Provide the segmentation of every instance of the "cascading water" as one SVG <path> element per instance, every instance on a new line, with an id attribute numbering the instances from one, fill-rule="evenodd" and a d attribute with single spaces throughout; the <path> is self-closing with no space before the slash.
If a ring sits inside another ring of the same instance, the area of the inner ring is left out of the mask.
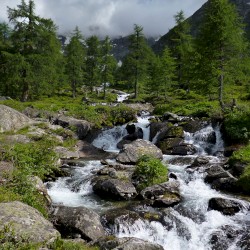
<path id="1" fill-rule="evenodd" d="M 185 142 L 194 145 L 197 149 L 197 154 L 189 156 L 173 156 L 165 155 L 163 161 L 168 164 L 169 172 L 174 174 L 177 178 L 180 184 L 180 190 L 182 202 L 173 208 L 167 208 L 163 210 L 163 217 L 162 221 L 151 221 L 144 219 L 135 220 L 133 224 L 122 220 L 117 220 L 111 229 L 112 233 L 119 237 L 136 237 L 162 245 L 165 250 L 202 250 L 223 249 L 235 250 L 240 249 L 239 243 L 242 232 L 248 232 L 250 223 L 249 203 L 247 202 L 235 199 L 243 205 L 241 211 L 232 216 L 227 216 L 215 210 L 208 210 L 208 202 L 211 198 L 218 197 L 234 199 L 228 195 L 223 194 L 213 189 L 204 182 L 204 171 L 200 170 L 192 173 L 186 171 L 186 167 L 199 155 L 206 155 L 209 159 L 211 163 L 218 163 L 222 160 L 217 153 L 223 151 L 223 144 L 218 125 L 214 128 L 210 125 L 205 128 L 195 133 L 191 134 L 185 132 Z M 91 183 L 94 173 L 102 167 L 100 161 L 86 161 L 84 167 L 75 167 L 72 173 L 72 177 L 59 178 L 56 182 L 47 184 L 49 188 L 48 192 L 54 203 L 69 206 L 86 206 L 98 211 L 102 211 L 111 207 L 110 203 L 102 201 L 93 194 Z M 92 144 L 107 151 L 118 151 L 116 145 L 127 133 L 124 125 L 107 130 L 105 130 L 94 140 Z M 135 125 L 142 128 L 144 133 L 144 139 L 149 139 L 149 116 L 141 116 Z M 227 230 L 234 232 L 241 232 L 238 237 L 227 237 Z M 217 245 L 213 242 L 218 240 L 216 235 L 220 235 L 224 239 L 228 240 Z"/>

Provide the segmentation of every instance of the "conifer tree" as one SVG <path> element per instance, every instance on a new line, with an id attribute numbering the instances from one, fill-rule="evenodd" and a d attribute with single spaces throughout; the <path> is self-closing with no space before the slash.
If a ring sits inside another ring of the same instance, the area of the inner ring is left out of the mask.
<path id="1" fill-rule="evenodd" d="M 8 14 L 9 20 L 13 25 L 13 30 L 10 38 L 12 47 L 11 50 L 2 52 L 6 77 L 7 94 L 25 101 L 29 98 L 35 98 L 43 93 L 44 89 L 46 94 L 49 94 L 55 88 L 51 85 L 56 82 L 61 67 L 56 69 L 57 65 L 61 63 L 62 57 L 60 51 L 60 45 L 56 37 L 56 27 L 51 19 L 45 19 L 35 15 L 35 1 L 29 0 L 28 4 L 23 0 L 22 0 L 20 5 L 18 5 L 16 9 L 8 8 Z"/>
<path id="2" fill-rule="evenodd" d="M 176 61 L 176 79 L 177 83 L 180 88 L 188 89 L 187 78 L 190 73 L 188 68 L 186 67 L 191 63 L 189 62 L 190 58 L 192 49 L 192 37 L 190 34 L 190 26 L 187 20 L 185 20 L 185 16 L 183 11 L 182 10 L 179 12 L 174 16 L 176 25 L 173 30 L 173 33 L 171 37 L 171 50 L 174 57 Z"/>
<path id="3" fill-rule="evenodd" d="M 207 4 L 204 18 L 197 41 L 197 46 L 200 57 L 198 67 L 200 83 L 197 87 L 207 93 L 213 91 L 214 88 L 218 88 L 218 100 L 222 109 L 224 108 L 224 85 L 237 80 L 237 76 L 239 76 L 243 69 L 242 61 L 247 53 L 245 53 L 247 46 L 247 44 L 245 40 L 243 26 L 241 20 L 238 15 L 234 5 L 227 0 L 210 0 Z"/>
<path id="4" fill-rule="evenodd" d="M 92 93 L 93 91 L 95 86 L 99 85 L 100 83 L 100 44 L 99 40 L 97 36 L 90 36 L 86 41 L 87 48 L 86 55 L 86 69 L 85 67 L 86 72 L 86 76 L 85 78 L 86 84 L 90 89 Z"/>
<path id="5" fill-rule="evenodd" d="M 115 59 L 111 53 L 112 45 L 109 37 L 107 36 L 104 41 L 102 45 L 101 52 L 101 81 L 103 85 L 104 100 L 105 98 L 106 100 L 106 88 L 107 83 L 108 83 L 112 84 L 114 79 L 114 72 L 117 64 Z"/>
<path id="6" fill-rule="evenodd" d="M 73 32 L 73 33 L 69 43 L 66 47 L 65 49 L 66 53 L 66 72 L 69 80 L 71 84 L 72 93 L 72 97 L 75 98 L 76 96 L 76 90 L 78 85 L 79 87 L 82 83 L 83 85 L 84 77 L 85 53 L 85 51 L 83 43 L 83 37 L 81 33 L 78 28 L 77 26 Z"/>
<path id="7" fill-rule="evenodd" d="M 135 98 L 137 98 L 139 94 L 139 82 L 144 80 L 147 74 L 147 72 L 150 60 L 152 57 L 153 53 L 152 51 L 147 44 L 145 40 L 142 27 L 135 24 L 134 27 L 134 32 L 130 37 L 129 53 L 126 57 L 124 61 L 122 66 L 126 73 L 127 78 L 128 80 L 133 82 L 134 84 L 134 90 Z"/>

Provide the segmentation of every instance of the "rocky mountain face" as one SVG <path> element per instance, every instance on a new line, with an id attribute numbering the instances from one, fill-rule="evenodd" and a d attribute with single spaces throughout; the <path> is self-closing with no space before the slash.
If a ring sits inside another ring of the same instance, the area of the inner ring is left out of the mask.
<path id="1" fill-rule="evenodd" d="M 234 4 L 235 4 L 239 14 L 242 18 L 244 23 L 246 24 L 245 28 L 247 37 L 250 41 L 250 0 L 229 0 Z M 206 3 L 199 9 L 190 17 L 186 20 L 190 23 L 191 33 L 194 36 L 196 36 L 199 30 L 204 14 L 207 3 Z M 174 31 L 175 27 L 168 32 L 168 33 L 164 35 L 152 46 L 153 50 L 157 53 L 161 53 L 161 52 L 164 48 L 166 45 L 171 46 L 171 37 Z"/>

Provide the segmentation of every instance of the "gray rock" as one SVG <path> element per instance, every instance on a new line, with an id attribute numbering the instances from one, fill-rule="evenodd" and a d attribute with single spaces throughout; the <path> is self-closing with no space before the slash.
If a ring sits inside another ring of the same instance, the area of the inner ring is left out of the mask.
<path id="1" fill-rule="evenodd" d="M 196 153 L 196 148 L 192 144 L 188 144 L 182 143 L 184 144 L 181 144 L 177 146 L 173 147 L 173 149 L 169 150 L 168 154 L 175 155 L 192 155 Z"/>
<path id="2" fill-rule="evenodd" d="M 105 238 L 99 241 L 98 244 L 99 245 L 101 250 L 163 250 L 163 247 L 157 244 L 156 244 L 146 241 L 136 238 L 131 238 L 125 237 L 123 238 L 115 238 L 111 239 Z"/>
<path id="3" fill-rule="evenodd" d="M 211 198 L 209 201 L 208 206 L 208 210 L 215 210 L 219 211 L 225 215 L 233 215 L 238 212 L 239 212 L 242 207 L 242 205 L 238 202 L 237 201 L 223 198 Z"/>
<path id="4" fill-rule="evenodd" d="M 51 223 L 47 220 L 35 209 L 23 203 L 17 201 L 13 201 L 15 202 L 0 203 L 0 229 L 2 229 L 6 226 L 13 230 L 14 236 L 17 240 L 22 241 L 22 239 L 28 239 L 28 242 L 33 243 L 45 242 L 50 243 L 55 242 L 56 238 L 60 237 L 60 233 L 55 229 Z"/>
<path id="5" fill-rule="evenodd" d="M 153 112 L 154 108 L 152 104 L 150 103 L 143 103 L 145 104 L 139 103 L 133 103 L 127 104 L 125 103 L 126 106 L 138 112 L 144 111 L 151 112 L 149 113 Z"/>
<path id="6" fill-rule="evenodd" d="M 117 200 L 128 200 L 133 198 L 137 196 L 137 193 L 135 188 L 131 182 L 129 181 L 123 181 L 118 179 L 108 178 L 99 178 L 93 186 L 93 190 L 95 193 L 101 197 L 106 198 L 111 198 Z"/>
<path id="7" fill-rule="evenodd" d="M 76 133 L 79 139 L 84 139 L 87 135 L 88 133 L 91 129 L 92 125 L 88 121 L 76 119 L 72 117 L 67 117 L 63 115 L 59 115 L 53 122 L 53 124 L 59 125 L 65 128 L 69 128 L 73 129 Z"/>
<path id="8" fill-rule="evenodd" d="M 118 162 L 126 164 L 135 164 L 139 159 L 142 155 L 150 155 L 156 158 L 160 159 L 164 158 L 163 157 L 161 150 L 152 143 L 148 141 L 140 139 L 138 139 L 130 144 L 126 144 L 116 158 Z"/>
<path id="9" fill-rule="evenodd" d="M 194 162 L 191 164 L 190 168 L 193 168 L 206 167 L 210 160 L 209 161 L 209 157 L 203 156 L 197 156 L 199 157 L 195 158 Z"/>
<path id="10" fill-rule="evenodd" d="M 205 178 L 205 182 L 211 183 L 215 180 L 221 178 L 225 178 L 232 177 L 232 176 L 229 172 L 224 170 L 220 165 L 213 165 L 211 166 L 207 169 L 206 170 L 207 176 Z"/>
<path id="11" fill-rule="evenodd" d="M 4 105 L 0 105 L 0 132 L 3 132 L 8 131 L 21 129 L 21 128 L 29 125 L 34 122 L 29 118 L 23 114 L 9 107 Z"/>
<path id="12" fill-rule="evenodd" d="M 179 124 L 183 127 L 183 128 L 185 132 L 194 133 L 204 128 L 208 125 L 208 121 L 196 120 L 192 120 L 185 122 Z"/>
<path id="13" fill-rule="evenodd" d="M 179 203 L 181 200 L 179 189 L 179 182 L 177 181 L 170 181 L 165 183 L 148 187 L 142 190 L 140 194 L 145 200 L 149 200 L 151 201 L 153 206 L 158 207 L 168 207 L 173 206 Z"/>
<path id="14" fill-rule="evenodd" d="M 88 241 L 96 240 L 101 237 L 105 237 L 105 232 L 101 224 L 99 215 L 93 211 L 87 208 L 83 207 L 68 207 L 60 206 L 55 208 L 52 214 L 53 220 L 56 226 L 63 235 L 67 236 L 71 236 L 75 234 L 80 234 L 82 238 Z"/>

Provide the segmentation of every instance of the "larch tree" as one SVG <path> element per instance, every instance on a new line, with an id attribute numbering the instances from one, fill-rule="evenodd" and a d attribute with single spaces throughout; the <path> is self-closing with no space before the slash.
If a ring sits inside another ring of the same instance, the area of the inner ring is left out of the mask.
<path id="1" fill-rule="evenodd" d="M 139 84 L 140 80 L 142 82 L 146 75 L 148 70 L 149 62 L 152 57 L 153 52 L 152 51 L 147 44 L 143 33 L 143 29 L 142 27 L 135 24 L 134 27 L 134 32 L 130 37 L 129 53 L 126 58 L 122 66 L 128 69 L 127 73 L 130 78 L 134 83 L 134 92 L 135 98 L 137 98 L 139 94 Z"/>
<path id="2" fill-rule="evenodd" d="M 116 68 L 117 63 L 113 55 L 111 54 L 112 46 L 110 38 L 107 36 L 104 41 L 101 48 L 101 62 L 100 60 L 101 68 L 101 81 L 103 85 L 103 89 L 104 99 L 106 99 L 106 91 L 107 83 L 108 83 L 112 84 L 114 80 L 114 72 Z"/>
<path id="3" fill-rule="evenodd" d="M 198 66 L 199 78 L 199 83 L 198 88 L 203 90 L 205 92 L 211 92 L 214 88 L 218 88 L 218 100 L 222 109 L 224 108 L 224 84 L 237 81 L 237 78 L 242 74 L 240 73 L 244 68 L 242 63 L 246 55 L 247 43 L 245 39 L 243 25 L 234 5 L 227 0 L 210 0 L 207 4 L 204 18 L 197 40 L 197 48 L 199 55 L 199 62 Z"/>
<path id="4" fill-rule="evenodd" d="M 190 34 L 190 26 L 188 22 L 185 18 L 184 12 L 181 10 L 174 16 L 176 25 L 173 30 L 173 32 L 171 38 L 171 43 L 170 48 L 175 59 L 176 63 L 176 79 L 177 83 L 180 88 L 188 89 L 189 87 L 187 83 L 187 73 L 189 73 L 187 66 L 189 64 L 189 60 L 191 55 L 192 47 L 192 37 Z"/>
<path id="5" fill-rule="evenodd" d="M 77 26 L 73 32 L 73 33 L 69 43 L 66 47 L 65 49 L 66 59 L 66 73 L 71 86 L 72 92 L 72 97 L 74 98 L 76 97 L 77 87 L 83 84 L 84 78 L 85 55 L 85 50 L 84 46 L 83 37 L 81 33 L 78 28 Z"/>
<path id="6" fill-rule="evenodd" d="M 61 62 L 62 56 L 60 50 L 60 44 L 56 37 L 56 27 L 51 19 L 45 19 L 35 15 L 35 1 L 29 0 L 27 4 L 24 0 L 22 0 L 20 5 L 16 8 L 8 8 L 8 15 L 10 23 L 13 25 L 13 30 L 10 37 L 12 49 L 3 53 L 5 61 L 4 68 L 5 66 L 7 76 L 7 80 L 6 84 L 9 85 L 10 94 L 14 97 L 19 98 L 23 101 L 26 101 L 30 98 L 35 98 L 42 94 L 47 94 L 55 88 L 51 86 L 56 80 L 60 70 L 59 67 L 55 69 Z"/>
<path id="7" fill-rule="evenodd" d="M 85 68 L 86 74 L 85 78 L 86 84 L 90 89 L 91 92 L 93 92 L 95 86 L 99 85 L 100 83 L 100 51 L 100 42 L 97 36 L 90 36 L 86 41 L 86 66 Z"/>

